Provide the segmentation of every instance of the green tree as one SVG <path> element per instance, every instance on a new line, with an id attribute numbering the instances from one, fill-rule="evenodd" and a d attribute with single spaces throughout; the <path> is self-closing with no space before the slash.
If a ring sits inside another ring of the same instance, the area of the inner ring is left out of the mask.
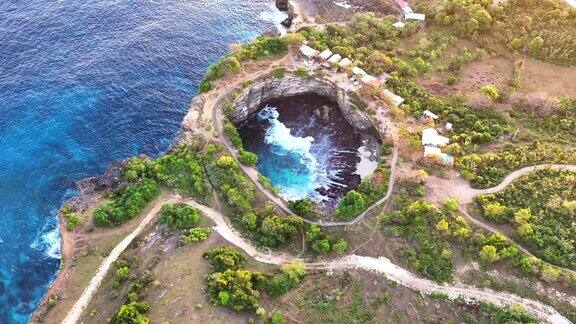
<path id="1" fill-rule="evenodd" d="M 239 269 L 244 266 L 246 261 L 244 256 L 236 249 L 231 247 L 221 246 L 212 249 L 204 253 L 203 256 L 210 264 L 215 272 L 222 272 L 228 269 Z"/>
<path id="2" fill-rule="evenodd" d="M 302 217 L 315 218 L 319 216 L 319 213 L 314 202 L 309 198 L 305 198 L 300 200 L 292 201 L 288 201 L 289 208 L 296 214 Z"/>
<path id="3" fill-rule="evenodd" d="M 239 159 L 240 163 L 241 163 L 247 166 L 256 166 L 258 162 L 258 156 L 255 154 L 251 152 L 242 150 L 243 151 L 240 151 Z"/>
<path id="4" fill-rule="evenodd" d="M 218 158 L 217 163 L 216 163 L 218 167 L 225 169 L 232 170 L 238 169 L 238 165 L 232 156 L 225 155 Z"/>
<path id="5" fill-rule="evenodd" d="M 479 254 L 482 261 L 487 263 L 491 263 L 496 261 L 500 259 L 499 258 L 496 247 L 495 247 L 491 245 L 484 245 L 481 250 Z"/>
<path id="6" fill-rule="evenodd" d="M 504 206 L 497 202 L 491 202 L 493 203 L 488 203 L 484 205 L 483 206 L 484 216 L 492 220 L 500 221 L 504 219 L 508 213 L 508 209 Z"/>
<path id="7" fill-rule="evenodd" d="M 296 235 L 303 222 L 302 218 L 298 216 L 281 216 L 273 215 L 267 217 L 263 220 L 262 225 L 260 230 L 262 234 L 260 241 L 263 244 L 270 247 L 277 247 L 285 243 Z"/>
<path id="8" fill-rule="evenodd" d="M 206 284 L 206 291 L 208 292 L 211 304 L 227 307 L 236 311 L 256 311 L 259 307 L 260 292 L 256 288 L 264 284 L 265 279 L 260 273 L 253 273 L 247 270 L 241 269 L 228 269 L 222 272 L 216 272 L 206 276 L 205 282 Z"/>
<path id="9" fill-rule="evenodd" d="M 201 219 L 201 214 L 199 210 L 186 204 L 165 204 L 161 209 L 159 213 L 159 221 L 168 225 L 171 227 L 175 227 L 179 229 L 188 229 L 197 225 L 198 225 Z"/>
<path id="10" fill-rule="evenodd" d="M 544 39 L 542 37 L 538 36 L 534 38 L 533 38 L 528 45 L 530 50 L 532 53 L 536 53 L 540 50 L 544 43 Z"/>
<path id="11" fill-rule="evenodd" d="M 365 208 L 365 201 L 363 195 L 356 191 L 352 190 L 353 191 L 348 192 L 346 196 L 341 199 L 336 208 L 336 218 L 341 219 L 351 219 L 360 214 Z"/>
<path id="12" fill-rule="evenodd" d="M 236 149 L 240 150 L 244 147 L 243 146 L 242 140 L 239 133 L 238 132 L 236 127 L 232 123 L 228 122 L 227 121 L 224 125 L 224 131 L 227 136 L 232 144 Z"/>
<path id="13" fill-rule="evenodd" d="M 146 302 L 130 302 L 132 303 L 122 305 L 117 313 L 110 319 L 110 323 L 115 324 L 146 324 L 150 323 L 150 319 L 143 315 L 150 311 L 150 304 Z"/>

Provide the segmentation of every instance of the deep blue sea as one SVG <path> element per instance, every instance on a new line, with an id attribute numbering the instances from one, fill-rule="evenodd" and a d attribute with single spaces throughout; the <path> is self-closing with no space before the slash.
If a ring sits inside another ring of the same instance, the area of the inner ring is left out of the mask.
<path id="1" fill-rule="evenodd" d="M 205 69 L 228 49 L 229 43 L 250 40 L 262 32 L 274 28 L 283 16 L 274 8 L 272 0 L 171 0 L 155 1 L 131 0 L 97 1 L 10 0 L 0 2 L 0 323 L 25 323 L 48 286 L 55 277 L 60 263 L 57 211 L 63 201 L 74 194 L 75 180 L 101 173 L 110 162 L 141 153 L 157 156 L 166 150 L 176 133 Z"/>

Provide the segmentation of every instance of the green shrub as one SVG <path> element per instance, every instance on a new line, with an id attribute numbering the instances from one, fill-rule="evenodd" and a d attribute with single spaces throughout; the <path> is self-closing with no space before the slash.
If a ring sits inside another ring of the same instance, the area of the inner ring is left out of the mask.
<path id="1" fill-rule="evenodd" d="M 265 278 L 260 273 L 253 273 L 247 270 L 241 269 L 234 270 L 228 269 L 222 272 L 216 272 L 206 276 L 206 290 L 209 294 L 210 302 L 215 305 L 226 307 L 236 311 L 256 311 L 259 307 L 260 292 L 256 289 L 265 282 Z"/>
<path id="2" fill-rule="evenodd" d="M 283 315 L 279 313 L 274 313 L 267 319 L 265 323 L 268 324 L 284 324 L 286 323 L 285 319 Z"/>
<path id="3" fill-rule="evenodd" d="M 272 74 L 275 78 L 280 79 L 284 78 L 286 71 L 287 70 L 283 67 L 279 67 L 272 70 Z"/>
<path id="4" fill-rule="evenodd" d="M 299 77 L 304 78 L 308 78 L 310 76 L 308 72 L 309 71 L 304 68 L 299 68 L 295 70 L 294 74 Z"/>
<path id="5" fill-rule="evenodd" d="M 222 272 L 228 269 L 234 270 L 239 269 L 243 267 L 246 261 L 245 257 L 236 249 L 230 247 L 222 246 L 220 247 L 214 248 L 208 251 L 203 254 L 204 259 L 206 259 L 212 267 L 215 272 Z"/>
<path id="6" fill-rule="evenodd" d="M 180 190 L 186 194 L 192 195 L 200 199 L 204 199 L 208 191 L 206 178 L 202 167 L 205 152 L 201 152 L 203 144 L 200 140 L 195 143 L 191 143 L 180 146 L 173 151 L 163 156 L 156 160 L 151 160 L 136 158 L 133 159 L 124 167 L 123 172 L 124 177 L 132 182 L 141 179 L 147 179 L 156 181 L 162 185 Z"/>
<path id="7" fill-rule="evenodd" d="M 151 180 L 145 180 L 140 183 L 132 185 L 117 192 L 111 202 L 104 203 L 95 209 L 93 221 L 97 227 L 111 227 L 119 225 L 133 218 L 142 211 L 147 204 L 157 197 L 159 190 L 155 181 Z"/>
<path id="8" fill-rule="evenodd" d="M 117 287 L 119 286 L 128 279 L 129 273 L 129 269 L 126 265 L 125 267 L 121 267 L 116 270 L 113 282 L 113 287 Z"/>
<path id="9" fill-rule="evenodd" d="M 257 165 L 258 161 L 258 156 L 252 152 L 241 150 L 238 158 L 240 162 L 244 165 L 253 167 Z"/>
<path id="10" fill-rule="evenodd" d="M 303 224 L 302 218 L 298 216 L 281 216 L 273 215 L 265 218 L 260 229 L 261 234 L 260 239 L 260 243 L 269 247 L 277 247 L 284 244 L 297 235 L 298 230 Z"/>
<path id="11" fill-rule="evenodd" d="M 479 302 L 478 306 L 481 315 L 490 318 L 490 323 L 537 323 L 538 321 L 533 317 L 525 313 L 522 307 L 519 305 L 511 307 L 500 307 L 488 302 Z"/>
<path id="12" fill-rule="evenodd" d="M 224 125 L 224 131 L 228 137 L 232 144 L 236 149 L 241 150 L 243 149 L 243 145 L 241 137 L 233 123 L 227 122 Z"/>
<path id="13" fill-rule="evenodd" d="M 365 200 L 363 196 L 358 192 L 354 190 L 348 192 L 346 196 L 341 199 L 336 208 L 335 215 L 337 219 L 352 219 L 360 214 L 364 210 L 365 206 Z"/>
<path id="14" fill-rule="evenodd" d="M 454 76 L 451 76 L 446 79 L 446 84 L 450 85 L 454 85 L 458 82 L 458 78 Z"/>
<path id="15" fill-rule="evenodd" d="M 278 297 L 286 293 L 295 287 L 302 282 L 306 275 L 306 272 L 304 263 L 300 261 L 295 261 L 290 263 L 284 264 L 281 268 L 281 273 L 273 275 L 268 279 L 267 284 L 267 290 L 272 297 Z"/>
<path id="16" fill-rule="evenodd" d="M 114 324 L 121 324 L 134 323 L 141 324 L 148 323 L 151 321 L 144 315 L 150 311 L 150 304 L 147 302 L 130 302 L 132 303 L 122 305 L 116 314 L 109 319 L 109 323 Z"/>
<path id="17" fill-rule="evenodd" d="M 478 188 L 487 188 L 495 186 L 501 182 L 510 172 L 527 166 L 550 163 L 563 164 L 576 164 L 576 150 L 549 144 L 536 142 L 532 144 L 524 146 L 515 146 L 499 151 L 480 154 L 472 154 L 461 157 L 456 163 L 463 176 L 472 182 L 473 187 Z"/>
<path id="18" fill-rule="evenodd" d="M 489 84 L 484 86 L 480 88 L 480 93 L 487 96 L 494 101 L 498 102 L 501 101 L 502 97 L 499 90 L 497 86 L 493 84 Z"/>
<path id="19" fill-rule="evenodd" d="M 331 251 L 341 254 L 345 252 L 348 248 L 347 242 L 343 239 L 322 230 L 320 226 L 315 224 L 312 224 L 306 233 L 306 239 L 310 248 L 314 253 L 321 254 L 325 254 Z"/>
<path id="20" fill-rule="evenodd" d="M 159 213 L 159 221 L 168 225 L 171 227 L 175 227 L 181 229 L 188 229 L 197 225 L 198 225 L 201 219 L 201 214 L 199 210 L 186 204 L 167 204 L 162 207 Z"/>
<path id="21" fill-rule="evenodd" d="M 319 211 L 318 211 L 315 203 L 309 198 L 304 198 L 302 199 L 288 202 L 288 207 L 296 214 L 302 217 L 311 218 L 317 218 L 319 215 Z"/>
<path id="22" fill-rule="evenodd" d="M 475 199 L 486 218 L 493 219 L 493 206 L 499 206 L 507 211 L 498 215 L 497 220 L 504 222 L 517 229 L 520 239 L 533 254 L 546 261 L 564 267 L 576 269 L 576 258 L 572 252 L 576 247 L 571 235 L 576 221 L 576 189 L 574 185 L 576 177 L 575 172 L 548 170 L 541 170 L 521 177 L 512 183 L 503 190 L 494 194 L 480 196 Z M 524 269 L 531 269 L 531 266 L 525 265 Z"/>
<path id="23" fill-rule="evenodd" d="M 187 234 L 181 236 L 180 239 L 181 242 L 189 244 L 199 242 L 205 240 L 211 235 L 212 231 L 213 230 L 209 228 L 196 227 L 192 228 L 191 228 Z"/>

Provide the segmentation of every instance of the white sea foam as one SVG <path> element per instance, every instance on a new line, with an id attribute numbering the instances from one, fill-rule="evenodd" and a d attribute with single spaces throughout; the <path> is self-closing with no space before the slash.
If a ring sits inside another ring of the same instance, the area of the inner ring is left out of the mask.
<path id="1" fill-rule="evenodd" d="M 307 168 L 310 180 L 304 187 L 285 187 L 281 188 L 281 196 L 288 200 L 294 200 L 301 199 L 308 196 L 314 196 L 315 190 L 322 185 L 318 180 L 320 178 L 318 162 L 316 158 L 311 152 L 312 145 L 314 138 L 310 136 L 304 137 L 299 137 L 292 134 L 291 129 L 278 120 L 279 114 L 275 107 L 267 106 L 258 113 L 257 118 L 261 121 L 266 120 L 271 124 L 266 130 L 264 139 L 265 143 L 273 147 L 277 148 L 274 153 L 280 155 L 294 154 L 299 156 L 301 164 Z"/>
<path id="2" fill-rule="evenodd" d="M 275 108 L 267 106 L 258 115 L 259 120 L 263 120 L 267 119 L 271 124 L 269 128 L 266 130 L 265 141 L 268 144 L 277 146 L 289 153 L 298 153 L 311 162 L 316 163 L 316 160 L 310 152 L 314 138 L 310 136 L 304 137 L 298 137 L 291 134 L 291 130 L 278 120 L 279 114 Z"/>
<path id="3" fill-rule="evenodd" d="M 282 35 L 286 34 L 287 30 L 281 23 L 283 21 L 288 18 L 288 17 L 287 13 L 280 11 L 276 8 L 274 4 L 271 4 L 268 9 L 260 14 L 260 19 L 261 19 L 265 21 L 274 23 L 276 27 L 280 33 Z"/>
<path id="4" fill-rule="evenodd" d="M 57 226 L 49 231 L 45 232 L 39 237 L 35 240 L 34 240 L 30 246 L 35 249 L 43 251 L 46 256 L 50 258 L 57 259 L 61 259 L 61 252 L 60 241 L 59 230 L 58 226 Z"/>

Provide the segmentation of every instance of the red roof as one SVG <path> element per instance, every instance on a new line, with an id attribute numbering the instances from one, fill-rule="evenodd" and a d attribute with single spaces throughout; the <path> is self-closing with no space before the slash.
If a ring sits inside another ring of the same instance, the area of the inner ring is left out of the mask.
<path id="1" fill-rule="evenodd" d="M 402 0 L 395 0 L 396 3 L 402 8 L 408 7 L 409 5 L 406 1 Z"/>

